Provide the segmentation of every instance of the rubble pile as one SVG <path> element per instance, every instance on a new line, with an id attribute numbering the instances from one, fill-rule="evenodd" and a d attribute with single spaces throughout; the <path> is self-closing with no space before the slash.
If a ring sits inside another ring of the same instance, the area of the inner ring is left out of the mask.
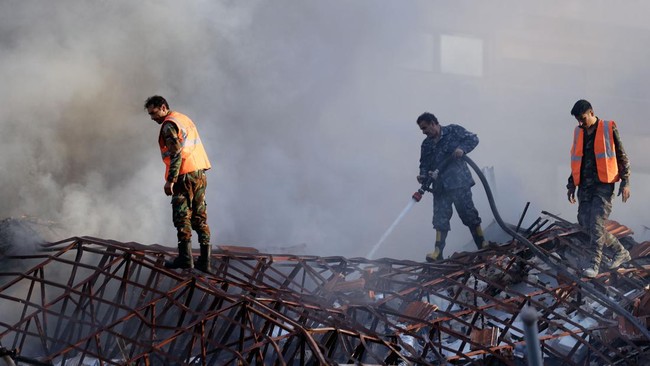
<path id="1" fill-rule="evenodd" d="M 627 227 L 610 221 L 607 228 L 629 248 L 634 260 L 615 271 L 603 272 L 594 279 L 583 279 L 639 320 L 634 324 L 573 281 L 556 272 L 516 240 L 476 252 L 457 253 L 450 258 L 431 264 L 402 260 L 263 254 L 252 248 L 220 246 L 212 256 L 213 276 L 194 270 L 166 270 L 161 263 L 174 254 L 171 248 L 113 241 L 89 237 L 76 237 L 45 245 L 39 254 L 4 257 L 2 261 L 21 261 L 28 269 L 23 272 L 0 271 L 0 307 L 7 310 L 0 315 L 0 339 L 4 348 L 17 351 L 21 358 L 52 365 L 89 364 L 98 360 L 108 365 L 191 364 L 201 365 L 234 364 L 246 365 L 365 364 L 398 365 L 481 364 L 502 365 L 526 364 L 526 345 L 520 311 L 527 305 L 539 312 L 538 331 L 545 364 L 569 365 L 644 364 L 650 356 L 650 342 L 638 328 L 647 327 L 650 314 L 650 242 L 636 243 Z M 575 225 L 547 213 L 522 233 L 526 238 L 567 271 L 579 275 L 590 255 L 587 236 Z M 605 248 L 605 258 L 611 260 L 612 252 Z"/>

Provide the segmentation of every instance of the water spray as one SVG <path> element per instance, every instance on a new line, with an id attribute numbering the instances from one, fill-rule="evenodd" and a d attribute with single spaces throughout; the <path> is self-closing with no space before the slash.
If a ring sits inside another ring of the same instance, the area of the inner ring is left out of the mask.
<path id="1" fill-rule="evenodd" d="M 366 257 L 366 258 L 371 259 L 389 235 L 415 204 L 420 201 L 425 193 L 428 192 L 434 193 L 435 185 L 440 173 L 440 171 L 446 168 L 452 159 L 452 157 L 448 157 L 442 162 L 438 168 L 421 178 L 421 187 L 414 193 L 406 206 L 391 225 L 382 236 L 378 242 L 373 247 Z"/>
<path id="2" fill-rule="evenodd" d="M 650 339 L 650 332 L 645 326 L 640 323 L 638 319 L 616 302 L 603 293 L 598 291 L 590 282 L 584 281 L 580 278 L 566 269 L 563 265 L 559 264 L 552 260 L 539 248 L 517 232 L 510 228 L 502 219 L 497 209 L 493 195 L 485 176 L 475 162 L 466 155 L 461 158 L 473 169 L 480 180 L 485 190 L 490 207 L 496 222 L 505 232 L 511 235 L 518 241 L 523 244 L 536 256 L 557 272 L 569 279 L 590 295 L 598 302 L 611 308 L 619 315 L 623 317 L 628 321 L 644 335 L 646 339 Z M 415 203 L 420 201 L 425 192 L 433 192 L 440 171 L 444 169 L 453 158 L 449 157 L 437 168 L 438 174 L 431 174 L 423 179 L 422 185 L 418 191 L 414 193 L 409 203 L 370 252 L 367 258 L 371 258 L 389 234 Z"/>
<path id="3" fill-rule="evenodd" d="M 386 231 L 382 236 L 378 242 L 373 247 L 366 257 L 371 260 L 372 258 L 381 245 L 408 212 L 419 199 L 413 197 L 406 206 L 396 219 Z"/>

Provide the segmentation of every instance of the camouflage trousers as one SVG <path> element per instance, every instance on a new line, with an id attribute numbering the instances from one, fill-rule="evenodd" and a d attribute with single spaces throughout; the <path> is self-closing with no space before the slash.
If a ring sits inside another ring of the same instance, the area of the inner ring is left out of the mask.
<path id="1" fill-rule="evenodd" d="M 477 210 L 474 205 L 472 197 L 471 187 L 463 187 L 434 193 L 433 208 L 433 226 L 436 230 L 445 231 L 450 231 L 450 220 L 453 214 L 452 207 L 453 203 L 459 216 L 464 225 L 470 228 L 474 228 L 480 225 L 481 221 Z"/>
<path id="2" fill-rule="evenodd" d="M 604 246 L 612 246 L 616 253 L 624 248 L 618 239 L 606 230 L 605 226 L 605 222 L 608 218 L 612 209 L 612 199 L 614 195 L 614 183 L 606 184 L 601 183 L 591 187 L 585 188 L 579 188 L 577 196 L 579 201 L 578 214 L 578 221 L 580 225 L 590 236 L 590 246 L 596 250 L 596 255 L 592 260 L 592 264 L 600 265 Z"/>
<path id="3" fill-rule="evenodd" d="M 177 235 L 179 243 L 191 242 L 192 229 L 197 232 L 199 244 L 210 244 L 210 231 L 207 221 L 207 205 L 205 199 L 205 192 L 207 185 L 207 179 L 204 171 L 201 170 L 193 172 L 179 175 L 177 181 L 173 186 L 172 207 L 172 217 L 174 225 L 177 229 Z"/>

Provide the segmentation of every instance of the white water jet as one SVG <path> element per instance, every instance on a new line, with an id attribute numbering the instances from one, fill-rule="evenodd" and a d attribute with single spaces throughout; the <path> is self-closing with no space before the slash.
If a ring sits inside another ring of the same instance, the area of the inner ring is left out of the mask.
<path id="1" fill-rule="evenodd" d="M 371 260 L 375 253 L 380 247 L 385 240 L 391 233 L 397 225 L 403 218 L 413 206 L 417 201 L 414 199 L 412 197 L 407 205 L 399 215 L 396 219 L 386 231 L 368 254 L 366 257 Z"/>

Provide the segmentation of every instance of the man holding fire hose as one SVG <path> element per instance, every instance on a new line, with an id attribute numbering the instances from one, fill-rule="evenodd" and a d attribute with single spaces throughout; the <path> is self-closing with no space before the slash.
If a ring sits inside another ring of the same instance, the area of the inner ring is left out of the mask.
<path id="1" fill-rule="evenodd" d="M 487 246 L 481 226 L 481 219 L 473 202 L 471 188 L 475 184 L 466 162 L 460 158 L 472 151 L 478 144 L 479 140 L 476 134 L 468 131 L 461 126 L 453 124 L 442 126 L 433 114 L 425 112 L 416 119 L 421 132 L 427 136 L 422 143 L 419 169 L 418 182 L 422 184 L 425 180 L 434 175 L 435 183 L 432 190 L 433 196 L 433 226 L 436 231 L 436 238 L 434 251 L 426 255 L 426 260 L 432 262 L 443 258 L 443 252 L 447 235 L 450 229 L 450 222 L 453 204 L 463 224 L 469 228 L 477 248 L 481 249 Z M 447 163 L 448 158 L 452 159 Z M 444 164 L 444 169 L 440 168 Z"/>

